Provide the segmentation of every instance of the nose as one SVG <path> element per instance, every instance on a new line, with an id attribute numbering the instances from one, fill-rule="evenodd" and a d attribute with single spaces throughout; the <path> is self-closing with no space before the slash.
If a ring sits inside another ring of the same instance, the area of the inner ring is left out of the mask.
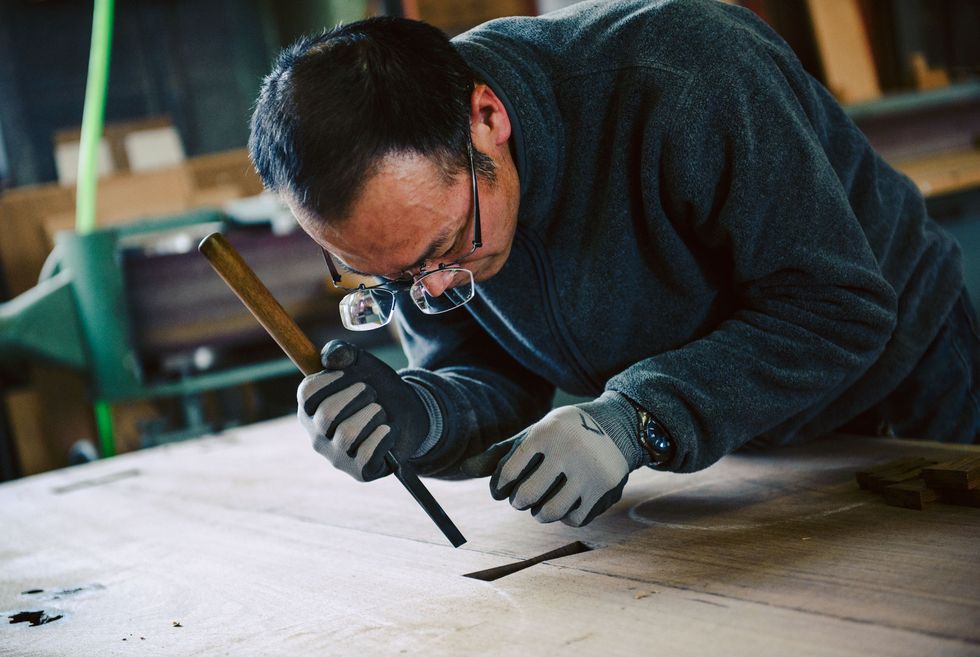
<path id="1" fill-rule="evenodd" d="M 440 297 L 450 285 L 453 277 L 447 273 L 435 272 L 425 277 L 421 280 L 421 284 L 425 289 L 427 293 L 430 297 Z"/>

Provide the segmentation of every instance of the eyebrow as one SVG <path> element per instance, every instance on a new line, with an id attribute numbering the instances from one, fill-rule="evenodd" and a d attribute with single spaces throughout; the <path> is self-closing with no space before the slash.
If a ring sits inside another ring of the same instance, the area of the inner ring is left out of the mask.
<path id="1" fill-rule="evenodd" d="M 409 271 L 413 269 L 421 267 L 425 262 L 435 256 L 440 249 L 450 237 L 454 234 L 451 229 L 447 228 L 437 235 L 420 258 L 416 259 L 412 264 L 398 269 L 399 272 Z"/>
<path id="2" fill-rule="evenodd" d="M 416 259 L 412 264 L 397 269 L 398 272 L 405 272 L 422 266 L 425 262 L 433 257 L 439 251 L 441 246 L 453 235 L 452 229 L 446 228 L 438 235 L 434 239 L 420 258 Z M 338 258 L 337 260 L 344 269 L 354 274 L 367 277 L 378 277 L 385 278 L 384 274 L 362 272 L 350 266 Z M 466 224 L 463 225 L 465 230 Z"/>

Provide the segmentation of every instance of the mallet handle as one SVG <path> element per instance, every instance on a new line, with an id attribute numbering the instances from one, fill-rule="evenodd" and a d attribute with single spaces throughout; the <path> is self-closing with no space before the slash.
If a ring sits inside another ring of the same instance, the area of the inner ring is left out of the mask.
<path id="1" fill-rule="evenodd" d="M 319 351 L 305 335 L 237 251 L 221 233 L 212 233 L 203 239 L 198 250 L 206 257 L 217 272 L 304 375 L 311 375 L 322 370 Z"/>

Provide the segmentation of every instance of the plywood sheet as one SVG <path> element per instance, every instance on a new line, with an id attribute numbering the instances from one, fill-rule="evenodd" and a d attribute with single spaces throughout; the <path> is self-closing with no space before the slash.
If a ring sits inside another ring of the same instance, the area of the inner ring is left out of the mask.
<path id="1" fill-rule="evenodd" d="M 489 497 L 485 481 L 428 483 L 470 542 L 453 550 L 393 479 L 361 485 L 328 467 L 313 451 L 291 417 L 214 437 L 145 451 L 0 486 L 0 564 L 0 611 L 41 610 L 63 618 L 40 626 L 0 624 L 0 653 L 42 655 L 84 654 L 251 655 L 499 655 L 637 655 L 968 655 L 980 648 L 980 577 L 975 568 L 980 525 L 977 509 L 937 505 L 921 513 L 887 506 L 879 495 L 857 488 L 854 471 L 879 462 L 916 455 L 945 461 L 972 449 L 886 440 L 841 438 L 821 445 L 734 456 L 693 476 L 635 472 L 622 501 L 585 529 L 540 524 Z M 533 567 L 493 582 L 481 582 L 461 575 L 545 552 L 575 540 L 591 544 L 595 550 Z"/>

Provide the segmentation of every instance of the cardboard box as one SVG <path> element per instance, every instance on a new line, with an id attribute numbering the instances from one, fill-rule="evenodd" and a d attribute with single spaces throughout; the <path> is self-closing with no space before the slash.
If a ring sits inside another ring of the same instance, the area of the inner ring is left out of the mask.
<path id="1" fill-rule="evenodd" d="M 41 186 L 15 188 L 0 194 L 0 262 L 9 295 L 15 296 L 34 286 L 37 282 L 44 261 L 50 251 L 50 242 L 44 231 L 44 220 L 53 215 L 74 213 L 75 202 L 74 189 L 53 184 Z"/>
<path id="2" fill-rule="evenodd" d="M 139 171 L 178 165 L 185 159 L 182 143 L 168 115 L 126 121 L 116 121 L 105 124 L 99 148 L 99 176 L 111 175 L 117 172 Z M 60 184 L 73 185 L 77 179 L 78 154 L 80 141 L 80 127 L 57 130 L 53 139 Z"/>
<path id="3" fill-rule="evenodd" d="M 78 140 L 55 143 L 55 161 L 59 184 L 67 186 L 73 186 L 77 179 L 80 144 Z M 101 138 L 97 148 L 97 164 L 99 177 L 110 175 L 114 172 L 116 168 L 108 140 Z"/>
<path id="4" fill-rule="evenodd" d="M 156 128 L 133 131 L 123 137 L 123 143 L 129 164 L 130 171 L 136 172 L 147 171 L 176 166 L 182 163 L 185 159 L 184 149 L 178 133 L 172 125 Z"/>
<path id="5" fill-rule="evenodd" d="M 204 155 L 192 158 L 186 163 L 190 171 L 193 187 L 196 192 L 222 187 L 232 186 L 238 188 L 240 197 L 253 196 L 261 193 L 263 189 L 261 181 L 250 160 L 246 148 Z"/>
<path id="6" fill-rule="evenodd" d="M 142 219 L 181 213 L 190 209 L 193 192 L 189 172 L 184 166 L 156 171 L 125 174 L 106 178 L 99 181 L 96 204 L 96 214 L 99 226 L 105 227 L 133 223 Z M 49 252 L 54 244 L 54 237 L 59 231 L 75 229 L 75 210 L 55 213 L 40 219 L 48 242 L 46 247 Z"/>

